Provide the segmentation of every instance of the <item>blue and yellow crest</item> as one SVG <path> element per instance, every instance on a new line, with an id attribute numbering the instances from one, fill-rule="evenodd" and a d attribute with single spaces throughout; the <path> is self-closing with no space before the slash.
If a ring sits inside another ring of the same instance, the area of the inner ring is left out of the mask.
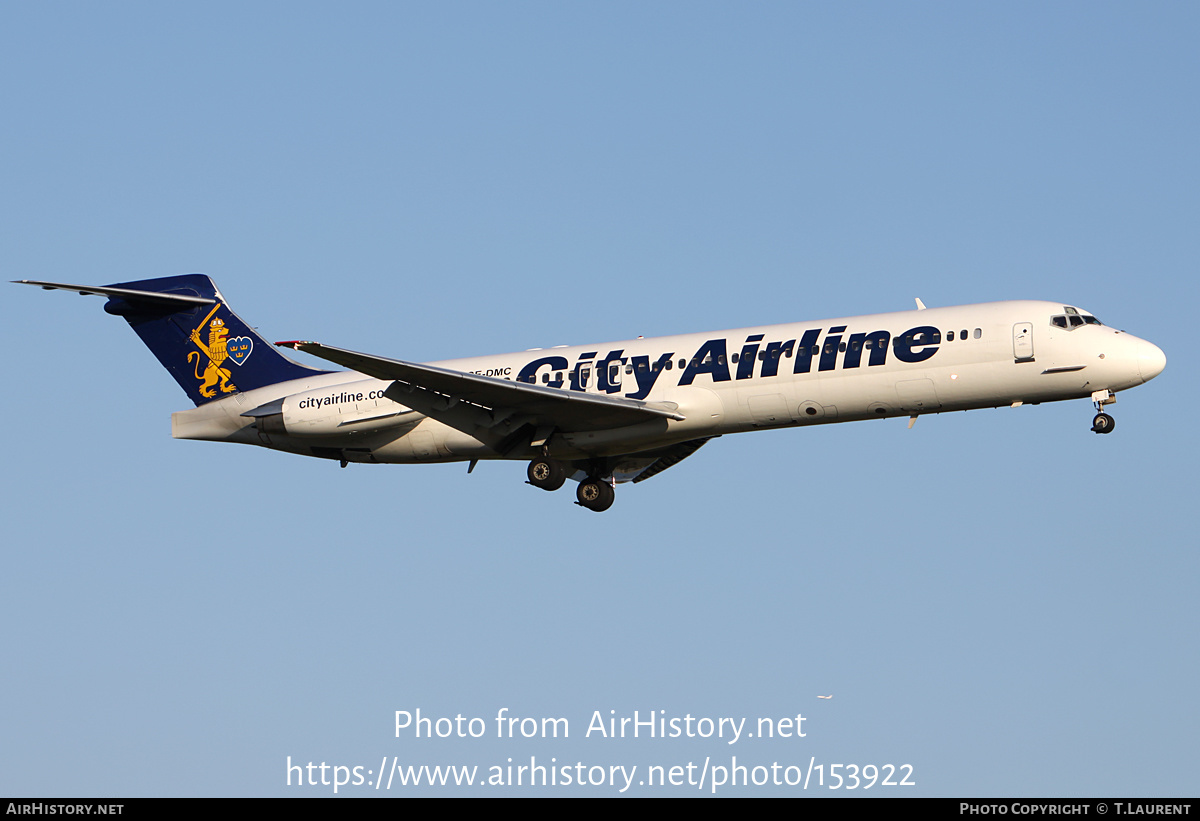
<path id="1" fill-rule="evenodd" d="M 231 340 L 227 339 L 229 332 L 222 318 L 213 316 L 220 307 L 219 302 L 192 332 L 189 337 L 200 351 L 190 351 L 187 356 L 188 362 L 194 362 L 194 375 L 201 383 L 198 388 L 201 395 L 208 398 L 216 397 L 218 389 L 221 393 L 233 393 L 239 389 L 231 382 L 231 371 L 221 366 L 228 360 L 240 366 L 250 355 L 253 349 L 253 341 L 248 337 L 240 336 Z M 199 364 L 205 356 L 209 362 L 201 375 Z M 208 324 L 207 344 L 202 338 L 202 329 Z"/>

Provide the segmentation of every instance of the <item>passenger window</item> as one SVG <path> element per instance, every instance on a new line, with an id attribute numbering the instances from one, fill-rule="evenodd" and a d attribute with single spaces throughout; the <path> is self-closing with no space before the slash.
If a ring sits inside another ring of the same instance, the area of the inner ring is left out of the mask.
<path id="1" fill-rule="evenodd" d="M 974 328 L 974 338 L 977 339 L 981 338 L 981 330 L 980 328 L 976 328 L 975 330 Z"/>
<path id="2" fill-rule="evenodd" d="M 543 373 L 542 376 L 542 382 L 544 383 L 548 383 L 549 381 L 549 374 L 547 373 Z"/>
<path id="3" fill-rule="evenodd" d="M 947 341 L 954 341 L 955 337 L 955 332 L 952 330 L 947 332 Z"/>

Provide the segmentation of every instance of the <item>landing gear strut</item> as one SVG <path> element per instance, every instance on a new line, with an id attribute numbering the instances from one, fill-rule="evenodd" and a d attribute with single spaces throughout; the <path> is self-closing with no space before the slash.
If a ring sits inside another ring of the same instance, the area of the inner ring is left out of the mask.
<path id="1" fill-rule="evenodd" d="M 589 478 L 580 483 L 577 489 L 577 496 L 578 504 L 593 511 L 600 512 L 607 510 L 613 503 L 615 499 L 615 493 L 611 484 L 604 480 L 593 477 Z"/>
<path id="2" fill-rule="evenodd" d="M 1110 415 L 1103 412 L 1103 407 L 1116 401 L 1115 394 L 1108 389 L 1094 392 L 1092 396 L 1093 403 L 1097 413 L 1094 418 L 1091 430 L 1095 433 L 1100 434 L 1111 433 L 1115 426 L 1115 419 Z"/>

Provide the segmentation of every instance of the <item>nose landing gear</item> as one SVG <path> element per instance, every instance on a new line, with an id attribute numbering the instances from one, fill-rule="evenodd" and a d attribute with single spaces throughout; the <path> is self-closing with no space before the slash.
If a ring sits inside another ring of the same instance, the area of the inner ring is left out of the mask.
<path id="1" fill-rule="evenodd" d="M 1091 397 L 1097 413 L 1094 418 L 1091 430 L 1096 434 L 1110 434 L 1115 427 L 1115 419 L 1110 415 L 1103 412 L 1103 407 L 1116 401 L 1115 394 L 1108 389 L 1094 392 Z"/>

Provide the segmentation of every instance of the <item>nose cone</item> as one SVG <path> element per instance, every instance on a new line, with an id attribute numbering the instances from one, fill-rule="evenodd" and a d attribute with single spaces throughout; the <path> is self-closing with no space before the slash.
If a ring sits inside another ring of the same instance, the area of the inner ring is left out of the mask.
<path id="1" fill-rule="evenodd" d="M 1138 349 L 1138 362 L 1139 372 L 1143 382 L 1147 382 L 1162 372 L 1165 368 L 1166 360 L 1164 352 L 1153 344 L 1144 340 L 1139 340 Z"/>

